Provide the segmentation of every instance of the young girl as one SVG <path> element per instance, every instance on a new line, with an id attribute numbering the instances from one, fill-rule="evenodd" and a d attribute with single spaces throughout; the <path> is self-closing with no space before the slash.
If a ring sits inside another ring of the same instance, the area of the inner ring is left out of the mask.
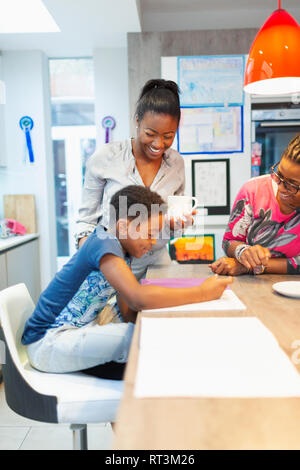
<path id="1" fill-rule="evenodd" d="M 187 288 L 168 288 L 156 286 L 142 286 L 130 270 L 131 257 L 140 258 L 155 246 L 164 223 L 164 204 L 159 195 L 142 186 L 132 185 L 121 189 L 112 197 L 111 204 L 115 211 L 115 224 L 110 219 L 110 226 L 108 230 L 100 224 L 96 228 L 77 252 L 55 277 L 41 295 L 32 316 L 27 320 L 21 342 L 27 346 L 28 356 L 33 367 L 44 372 L 61 373 L 76 371 L 82 371 L 103 377 L 103 366 L 107 365 L 115 367 L 126 363 L 134 327 L 136 312 L 143 309 L 173 306 L 216 299 L 221 296 L 226 286 L 232 282 L 232 278 L 219 278 L 213 275 L 198 286 Z M 117 315 L 108 323 L 102 321 L 102 317 L 108 304 L 117 295 L 118 302 L 114 306 Z M 141 204 L 145 210 L 143 214 L 133 215 L 131 209 Z M 152 212 L 152 206 L 162 206 L 159 212 Z M 111 370 L 105 370 L 105 377 L 109 373 L 111 378 Z"/>

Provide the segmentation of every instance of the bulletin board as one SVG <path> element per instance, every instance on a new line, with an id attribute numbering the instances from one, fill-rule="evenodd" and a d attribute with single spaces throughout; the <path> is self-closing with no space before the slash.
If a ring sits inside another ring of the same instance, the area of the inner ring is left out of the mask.
<path id="1" fill-rule="evenodd" d="M 208 160 L 214 162 L 218 159 L 228 159 L 228 170 L 226 174 L 226 187 L 222 190 L 226 197 L 226 205 L 223 201 L 217 205 L 207 205 L 207 213 L 204 217 L 205 224 L 226 228 L 230 211 L 230 199 L 237 194 L 240 188 L 251 176 L 251 162 L 249 156 L 251 152 L 251 101 L 249 96 L 243 92 L 243 76 L 246 59 L 245 55 L 210 56 L 173 56 L 161 58 L 161 75 L 163 79 L 175 81 L 180 88 L 181 123 L 171 148 L 180 152 L 184 160 L 186 180 L 185 194 L 195 195 L 196 188 L 199 183 L 198 171 L 199 167 L 197 161 L 203 161 Z M 191 116 L 193 108 L 196 115 Z"/>
<path id="2" fill-rule="evenodd" d="M 207 209 L 209 215 L 225 215 L 230 214 L 230 163 L 229 159 L 215 159 L 211 160 L 205 159 L 194 159 L 192 162 L 192 195 L 196 197 L 200 205 Z"/>
<path id="3" fill-rule="evenodd" d="M 222 153 L 236 153 L 243 152 L 243 106 L 233 106 L 231 107 L 181 107 L 181 117 L 177 140 L 178 150 L 181 154 Z"/>
<path id="4" fill-rule="evenodd" d="M 210 56 L 179 56 L 177 60 L 178 74 L 178 82 L 181 92 L 181 106 L 213 106 L 217 107 L 230 105 L 235 106 L 242 106 L 244 102 L 243 84 L 244 78 L 245 59 L 244 55 L 212 55 Z"/>
<path id="5" fill-rule="evenodd" d="M 243 84 L 245 61 L 244 55 L 233 55 L 225 56 L 213 55 L 211 56 L 178 56 L 177 61 L 177 80 L 181 93 L 180 97 L 181 115 L 181 120 L 177 138 L 178 150 L 181 154 L 218 153 L 243 153 L 243 109 L 244 99 Z"/>

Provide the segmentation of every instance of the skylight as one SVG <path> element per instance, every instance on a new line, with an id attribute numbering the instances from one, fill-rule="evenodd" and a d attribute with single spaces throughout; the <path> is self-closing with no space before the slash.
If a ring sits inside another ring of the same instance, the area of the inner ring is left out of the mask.
<path id="1" fill-rule="evenodd" d="M 47 9 L 41 0 L 0 0 L 0 34 L 13 33 L 27 33 L 50 32 L 60 32 L 60 29 Z"/>

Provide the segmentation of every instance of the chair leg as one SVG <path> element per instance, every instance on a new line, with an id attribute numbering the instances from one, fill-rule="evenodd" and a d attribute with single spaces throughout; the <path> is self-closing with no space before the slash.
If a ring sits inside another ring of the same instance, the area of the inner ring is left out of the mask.
<path id="1" fill-rule="evenodd" d="M 70 428 L 73 432 L 73 450 L 88 450 L 87 433 L 87 425 L 85 424 L 72 424 L 71 423 Z"/>

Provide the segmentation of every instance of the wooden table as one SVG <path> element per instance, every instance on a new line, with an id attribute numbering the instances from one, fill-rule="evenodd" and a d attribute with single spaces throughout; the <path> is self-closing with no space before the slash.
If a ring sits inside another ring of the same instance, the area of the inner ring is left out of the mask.
<path id="1" fill-rule="evenodd" d="M 135 398 L 133 394 L 134 384 L 137 367 L 140 314 L 137 323 L 125 376 L 125 389 L 117 420 L 115 438 L 113 444 L 114 449 L 192 450 L 199 449 L 300 449 L 300 398 L 183 398 Z M 257 316 L 277 339 L 281 347 L 292 361 L 292 355 L 300 360 L 300 300 L 281 296 L 272 290 L 273 283 L 285 280 L 300 280 L 300 276 L 263 275 L 259 276 L 238 276 L 231 287 L 247 307 L 245 311 L 208 312 L 171 314 L 174 316 Z M 148 273 L 148 278 L 176 277 L 206 277 L 212 274 L 206 265 L 170 265 L 165 267 L 161 266 L 152 267 Z M 299 340 L 299 348 L 292 348 L 293 342 Z M 297 368 L 300 373 L 300 363 Z"/>

